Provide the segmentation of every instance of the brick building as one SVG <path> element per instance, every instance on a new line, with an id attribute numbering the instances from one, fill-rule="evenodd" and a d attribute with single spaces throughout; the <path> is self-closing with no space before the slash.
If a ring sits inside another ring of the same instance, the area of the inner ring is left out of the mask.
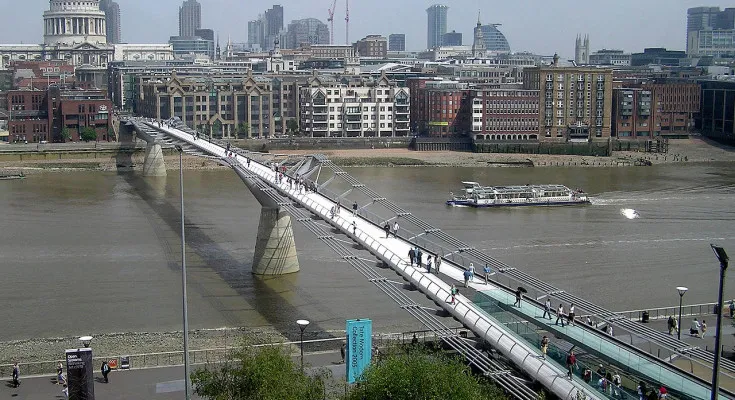
<path id="1" fill-rule="evenodd" d="M 538 141 L 539 127 L 539 90 L 531 90 L 495 88 L 491 89 L 471 90 L 469 95 L 472 99 L 472 133 L 475 140 L 503 141 Z"/>
<path id="2" fill-rule="evenodd" d="M 539 123 L 539 140 L 544 141 L 567 142 L 579 142 L 606 139 L 611 136 L 612 79 L 612 69 L 581 67 L 558 67 L 558 57 L 555 57 L 554 65 L 529 68 L 523 70 L 523 88 L 527 90 L 538 90 L 541 104 L 538 115 Z"/>
<path id="3" fill-rule="evenodd" d="M 360 57 L 377 58 L 383 58 L 387 57 L 388 45 L 388 40 L 386 37 L 379 35 L 369 35 L 361 39 L 354 44 L 354 50 Z"/>
<path id="4" fill-rule="evenodd" d="M 7 93 L 7 100 L 9 112 L 9 118 L 8 125 L 10 142 L 26 142 L 30 143 L 46 141 L 61 142 L 65 141 L 63 133 L 68 133 L 70 141 L 81 141 L 80 133 L 86 126 L 96 130 L 98 141 L 108 141 L 113 139 L 110 135 L 112 103 L 106 97 L 104 91 L 80 90 L 63 90 L 53 84 L 46 90 L 12 90 Z"/>
<path id="5" fill-rule="evenodd" d="M 694 130 L 695 121 L 700 109 L 700 85 L 693 83 L 659 83 L 625 84 L 621 87 L 614 89 L 612 109 L 613 125 L 612 136 L 622 139 L 651 139 L 659 137 L 669 137 L 673 138 L 686 136 Z"/>
<path id="6" fill-rule="evenodd" d="M 412 122 L 419 134 L 423 136 L 442 137 L 465 135 L 470 133 L 472 126 L 472 103 L 468 84 L 454 81 L 430 80 L 419 79 L 415 80 L 409 79 L 410 87 L 415 87 L 412 91 L 412 106 L 414 104 L 415 120 L 412 113 Z"/>

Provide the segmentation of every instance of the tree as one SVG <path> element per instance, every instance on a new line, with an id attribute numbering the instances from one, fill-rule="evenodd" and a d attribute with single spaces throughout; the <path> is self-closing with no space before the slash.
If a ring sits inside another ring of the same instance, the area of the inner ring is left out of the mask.
<path id="1" fill-rule="evenodd" d="M 238 126 L 237 132 L 238 136 L 240 136 L 247 137 L 250 130 L 250 125 L 244 122 L 241 122 Z"/>
<path id="2" fill-rule="evenodd" d="M 96 141 L 97 137 L 97 133 L 96 133 L 95 129 L 87 126 L 88 127 L 83 127 L 80 132 L 80 139 L 86 142 L 92 141 Z"/>
<path id="3" fill-rule="evenodd" d="M 395 400 L 437 399 L 470 400 L 486 400 L 505 399 L 501 389 L 482 381 L 470 369 L 457 358 L 450 358 L 440 353 L 430 353 L 413 347 L 408 353 L 398 349 L 391 350 L 377 362 L 373 362 L 365 371 L 360 382 L 344 399 L 349 400 L 380 400 L 388 398 Z"/>
<path id="4" fill-rule="evenodd" d="M 63 142 L 65 142 L 71 138 L 71 135 L 68 127 L 64 126 L 61 131 L 61 137 Z"/>
<path id="5" fill-rule="evenodd" d="M 298 122 L 294 119 L 289 119 L 287 122 L 287 130 L 294 134 L 298 132 L 299 131 L 299 127 Z"/>
<path id="6" fill-rule="evenodd" d="M 322 400 L 324 395 L 326 380 L 328 376 L 326 372 L 307 375 L 302 373 L 300 368 L 292 359 L 288 352 L 279 346 L 265 346 L 257 349 L 253 347 L 245 345 L 237 354 L 234 361 L 223 364 L 214 364 L 198 370 L 193 374 L 192 379 L 196 394 L 207 400 L 224 400 L 235 399 L 250 400 Z"/>

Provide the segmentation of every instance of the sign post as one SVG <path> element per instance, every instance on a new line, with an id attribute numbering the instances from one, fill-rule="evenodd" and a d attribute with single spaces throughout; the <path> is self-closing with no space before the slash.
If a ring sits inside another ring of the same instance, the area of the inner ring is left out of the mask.
<path id="1" fill-rule="evenodd" d="M 95 400 L 94 389 L 94 374 L 92 353 L 92 349 L 87 348 L 66 350 L 67 381 L 68 385 L 68 400 Z"/>
<path id="2" fill-rule="evenodd" d="M 372 349 L 372 321 L 368 319 L 357 319 L 355 320 L 347 320 L 346 325 L 347 340 L 346 351 L 346 375 L 348 383 L 353 383 L 358 380 L 371 361 Z"/>

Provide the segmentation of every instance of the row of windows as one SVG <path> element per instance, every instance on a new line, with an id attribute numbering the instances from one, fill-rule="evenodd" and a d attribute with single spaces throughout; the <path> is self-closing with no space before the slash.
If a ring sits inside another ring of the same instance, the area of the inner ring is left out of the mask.
<path id="1" fill-rule="evenodd" d="M 364 128 L 376 128 L 378 124 L 374 123 L 363 123 L 362 126 Z M 328 128 L 342 128 L 344 124 L 340 123 L 330 123 Z M 393 123 L 380 123 L 379 126 L 381 128 L 392 128 Z M 351 124 L 350 128 L 355 128 L 359 127 L 359 124 Z"/>

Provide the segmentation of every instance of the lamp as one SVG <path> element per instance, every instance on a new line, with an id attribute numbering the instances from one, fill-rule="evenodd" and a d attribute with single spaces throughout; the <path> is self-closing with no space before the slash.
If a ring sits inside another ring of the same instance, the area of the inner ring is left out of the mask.
<path id="1" fill-rule="evenodd" d="M 711 400 L 714 400 L 718 398 L 719 385 L 719 367 L 721 355 L 721 350 L 720 346 L 721 338 L 721 330 L 722 310 L 724 283 L 726 271 L 728 266 L 729 258 L 723 247 L 712 244 L 710 245 L 717 258 L 720 263 L 720 272 L 718 298 L 717 309 L 718 311 L 715 338 L 715 354 L 713 368 L 711 396 Z"/>
<path id="2" fill-rule="evenodd" d="M 681 319 L 682 315 L 682 303 L 684 294 L 688 291 L 687 287 L 680 286 L 676 288 L 679 294 L 680 298 L 679 310 L 678 327 L 677 333 L 678 335 L 678 340 L 681 340 L 681 335 L 682 323 Z"/>
<path id="3" fill-rule="evenodd" d="M 305 330 L 310 323 L 310 321 L 302 319 L 296 321 L 300 329 L 300 342 L 301 364 L 301 369 L 303 375 L 304 369 L 304 356 L 303 335 Z"/>
<path id="4" fill-rule="evenodd" d="M 78 339 L 82 344 L 84 348 L 89 348 L 90 345 L 93 338 L 92 336 L 83 336 Z"/>

